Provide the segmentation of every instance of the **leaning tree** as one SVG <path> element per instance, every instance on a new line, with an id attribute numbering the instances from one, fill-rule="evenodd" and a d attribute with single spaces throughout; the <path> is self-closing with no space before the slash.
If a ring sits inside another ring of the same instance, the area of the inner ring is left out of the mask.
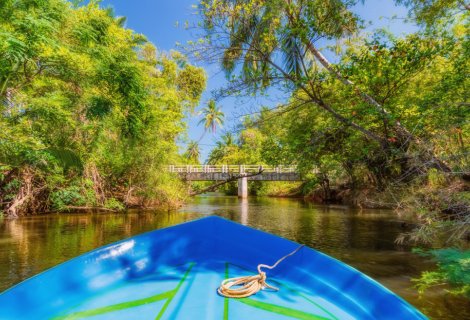
<path id="1" fill-rule="evenodd" d="M 369 92 L 372 91 L 358 85 L 342 72 L 342 67 L 328 60 L 321 48 L 329 43 L 342 40 L 358 33 L 361 29 L 361 20 L 351 9 L 359 1 L 351 0 L 204 0 L 198 5 L 203 21 L 204 37 L 191 48 L 190 53 L 207 62 L 219 63 L 230 79 L 230 84 L 220 92 L 227 95 L 242 92 L 256 93 L 273 87 L 290 91 L 295 104 L 313 106 L 328 114 L 341 125 L 360 132 L 366 139 L 379 146 L 384 154 L 406 153 L 411 146 L 418 151 L 421 164 L 413 169 L 417 172 L 423 172 L 430 168 L 436 168 L 443 171 L 450 171 L 449 167 L 434 154 L 432 146 L 414 133 L 400 121 L 401 115 L 389 109 Z M 353 115 L 342 112 L 341 108 L 325 98 L 327 78 L 339 82 L 353 99 L 358 99 L 369 108 L 369 112 L 378 122 L 385 123 L 393 134 L 392 140 L 366 123 L 357 121 Z M 416 64 L 421 69 L 424 64 Z M 431 53 L 427 58 L 432 59 Z"/>

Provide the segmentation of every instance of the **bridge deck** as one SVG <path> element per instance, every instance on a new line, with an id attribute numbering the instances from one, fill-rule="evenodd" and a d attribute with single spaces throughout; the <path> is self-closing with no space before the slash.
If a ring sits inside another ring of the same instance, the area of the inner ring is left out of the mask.
<path id="1" fill-rule="evenodd" d="M 294 166 L 273 166 L 251 165 L 173 165 L 169 167 L 169 172 L 177 173 L 186 180 L 197 181 L 222 181 L 232 179 L 236 177 L 242 178 L 246 176 L 247 180 L 258 181 L 302 181 L 301 175 L 297 172 L 297 168 Z M 260 172 L 260 174 L 255 174 Z"/>

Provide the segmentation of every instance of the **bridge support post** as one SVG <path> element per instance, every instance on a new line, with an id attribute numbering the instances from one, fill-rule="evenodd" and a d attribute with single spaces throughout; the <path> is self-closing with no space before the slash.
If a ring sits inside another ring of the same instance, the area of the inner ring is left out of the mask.
<path id="1" fill-rule="evenodd" d="M 243 177 L 239 179 L 238 180 L 238 197 L 241 198 L 247 198 L 248 196 L 248 179 L 247 177 Z"/>

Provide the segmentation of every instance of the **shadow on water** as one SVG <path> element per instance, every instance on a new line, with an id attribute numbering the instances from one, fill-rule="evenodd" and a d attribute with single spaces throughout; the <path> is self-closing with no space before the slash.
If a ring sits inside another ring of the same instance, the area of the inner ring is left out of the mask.
<path id="1" fill-rule="evenodd" d="M 410 279 L 419 275 L 421 271 L 433 268 L 433 264 L 411 253 L 410 248 L 396 245 L 394 241 L 398 234 L 407 230 L 407 225 L 400 221 L 391 210 L 354 210 L 340 206 L 318 206 L 294 199 L 272 198 L 251 198 L 247 200 L 211 194 L 195 198 L 192 202 L 177 211 L 130 211 L 124 214 L 103 213 L 73 214 L 53 214 L 10 220 L 0 220 L 0 291 L 44 270 L 97 247 L 110 243 L 144 232 L 169 226 L 213 214 L 305 244 L 350 264 L 378 281 L 413 304 L 432 319 L 470 319 L 470 304 L 468 300 L 458 298 L 446 293 L 444 288 L 436 288 L 420 298 L 412 287 Z"/>

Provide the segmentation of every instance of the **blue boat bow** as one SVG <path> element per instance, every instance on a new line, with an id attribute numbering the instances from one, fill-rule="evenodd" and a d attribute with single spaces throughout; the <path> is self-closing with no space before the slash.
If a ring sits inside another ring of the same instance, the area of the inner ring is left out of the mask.
<path id="1" fill-rule="evenodd" d="M 228 299 L 217 294 L 218 287 L 225 278 L 256 274 L 256 266 L 261 263 L 270 264 L 298 247 L 297 243 L 217 217 L 213 216 L 150 232 L 97 249 L 66 262 L 27 280 L 0 294 L 0 320 L 35 319 L 241 319 L 427 319 L 421 313 L 402 299 L 370 278 L 349 266 L 315 250 L 305 247 L 273 270 L 267 270 L 268 281 L 281 289 L 277 292 L 264 290 L 251 297 L 240 299 Z"/>

